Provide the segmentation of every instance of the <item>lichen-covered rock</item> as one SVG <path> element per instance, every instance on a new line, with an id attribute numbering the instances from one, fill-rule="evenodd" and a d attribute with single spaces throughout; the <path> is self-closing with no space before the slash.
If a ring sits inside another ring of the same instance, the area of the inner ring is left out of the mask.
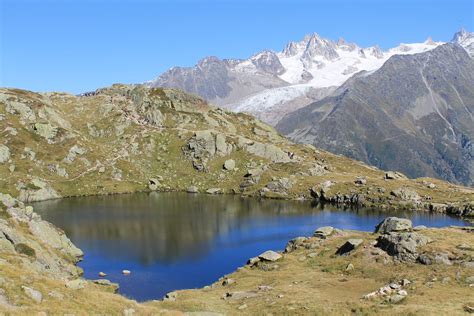
<path id="1" fill-rule="evenodd" d="M 271 262 L 276 261 L 282 258 L 282 255 L 274 251 L 270 250 L 268 250 L 258 256 L 258 257 L 260 260 L 271 261 Z"/>
<path id="2" fill-rule="evenodd" d="M 252 154 L 269 160 L 274 163 L 283 163 L 290 162 L 291 160 L 287 153 L 278 147 L 272 144 L 266 144 L 258 142 L 254 142 L 250 144 L 243 147 L 248 152 Z"/>
<path id="3" fill-rule="evenodd" d="M 332 235 L 334 231 L 334 227 L 330 226 L 324 226 L 316 229 L 313 235 L 313 236 L 318 238 L 325 239 L 331 235 Z"/>
<path id="4" fill-rule="evenodd" d="M 290 179 L 286 178 L 282 178 L 269 182 L 266 186 L 266 188 L 273 192 L 283 194 L 287 194 L 289 189 L 292 187 L 293 183 Z"/>
<path id="5" fill-rule="evenodd" d="M 78 290 L 82 289 L 87 285 L 87 281 L 86 281 L 82 279 L 75 279 L 73 280 L 67 281 L 65 285 L 68 288 L 72 290 Z"/>
<path id="6" fill-rule="evenodd" d="M 0 163 L 5 163 L 9 161 L 10 157 L 10 151 L 8 147 L 4 145 L 0 145 Z"/>
<path id="7" fill-rule="evenodd" d="M 394 257 L 398 260 L 403 261 L 408 261 L 412 262 L 416 261 L 419 255 L 417 251 L 419 247 L 425 245 L 431 241 L 428 237 L 422 235 L 414 232 L 402 232 L 398 233 L 393 232 L 385 234 L 378 237 L 376 246 L 387 252 L 389 255 Z"/>
<path id="8" fill-rule="evenodd" d="M 403 187 L 395 190 L 391 191 L 391 195 L 404 201 L 409 201 L 417 203 L 420 202 L 421 198 L 418 193 L 414 190 L 409 188 Z"/>
<path id="9" fill-rule="evenodd" d="M 232 159 L 230 159 L 225 161 L 223 166 L 225 170 L 231 171 L 234 170 L 235 166 L 235 161 Z"/>
<path id="10" fill-rule="evenodd" d="M 22 290 L 23 290 L 25 294 L 37 303 L 41 303 L 43 299 L 43 295 L 39 291 L 32 288 L 26 286 L 22 286 Z"/>
<path id="11" fill-rule="evenodd" d="M 67 156 L 64 159 L 65 162 L 70 164 L 70 163 L 74 162 L 74 161 L 78 155 L 82 155 L 86 153 L 87 151 L 86 149 L 81 147 L 77 145 L 72 146 L 69 151 Z"/>
<path id="12" fill-rule="evenodd" d="M 226 142 L 226 136 L 223 134 L 212 130 L 196 131 L 194 136 L 189 140 L 187 146 L 183 150 L 185 154 L 192 159 L 194 168 L 202 172 L 206 170 L 208 160 L 215 156 L 224 156 L 228 155 L 232 152 L 233 148 L 231 144 Z"/>
<path id="13" fill-rule="evenodd" d="M 7 208 L 6 211 L 11 217 L 7 221 L 0 218 L 0 251 L 4 252 L 15 253 L 24 258 L 26 256 L 29 260 L 24 260 L 23 264 L 36 271 L 43 274 L 47 274 L 55 278 L 78 276 L 82 271 L 74 265 L 81 259 L 83 254 L 81 250 L 74 246 L 64 233 L 49 223 L 41 219 L 39 215 L 34 212 L 31 206 L 25 206 L 20 202 L 12 199 L 7 195 L 1 194 L 2 199 Z"/>
<path id="14" fill-rule="evenodd" d="M 403 218 L 393 217 L 388 217 L 378 224 L 375 229 L 375 233 L 379 233 L 384 234 L 392 232 L 408 231 L 412 229 L 412 224 L 411 220 Z"/>
<path id="15" fill-rule="evenodd" d="M 33 128 L 35 132 L 35 133 L 49 141 L 53 140 L 56 136 L 58 132 L 58 128 L 53 126 L 49 123 L 35 123 Z"/>
<path id="16" fill-rule="evenodd" d="M 61 197 L 48 183 L 42 180 L 35 178 L 31 182 L 28 186 L 24 186 L 20 188 L 20 193 L 18 199 L 23 202 L 34 202 L 47 200 L 59 198 Z"/>
<path id="17" fill-rule="evenodd" d="M 19 115 L 22 120 L 25 121 L 32 121 L 36 120 L 36 115 L 34 111 L 27 105 L 21 102 L 13 101 L 7 101 L 5 100 L 7 99 L 1 98 L 6 101 L 6 108 L 7 113 L 13 114 L 15 115 Z M 2 93 L 2 96 L 6 96 L 6 95 Z"/>

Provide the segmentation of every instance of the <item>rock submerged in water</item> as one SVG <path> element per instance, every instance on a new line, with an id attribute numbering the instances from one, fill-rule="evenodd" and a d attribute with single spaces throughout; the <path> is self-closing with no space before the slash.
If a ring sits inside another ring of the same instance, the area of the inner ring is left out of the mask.
<path id="1" fill-rule="evenodd" d="M 403 218 L 392 217 L 388 217 L 378 224 L 375 229 L 375 233 L 388 234 L 386 233 L 395 232 L 408 231 L 412 229 L 412 224 L 411 220 Z"/>

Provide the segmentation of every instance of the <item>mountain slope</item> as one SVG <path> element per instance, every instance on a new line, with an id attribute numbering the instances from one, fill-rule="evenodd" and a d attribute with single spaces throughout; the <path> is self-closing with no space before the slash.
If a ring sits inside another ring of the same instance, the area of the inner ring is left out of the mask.
<path id="1" fill-rule="evenodd" d="M 251 196 L 293 199 L 318 199 L 340 203 L 366 205 L 405 206 L 407 197 L 396 192 L 410 190 L 417 192 L 408 197 L 413 208 L 428 209 L 433 207 L 432 203 L 458 202 L 458 207 L 443 206 L 440 210 L 465 215 L 472 213 L 470 208 L 463 207 L 474 195 L 472 190 L 429 179 L 409 180 L 399 175 L 391 175 L 389 182 L 384 172 L 355 161 L 316 149 L 308 145 L 297 145 L 277 133 L 274 129 L 250 116 L 225 111 L 208 105 L 204 100 L 177 90 L 152 88 L 141 86 L 114 85 L 84 96 L 75 96 L 59 93 L 40 94 L 16 89 L 0 89 L 0 130 L 2 134 L 0 149 L 0 192 L 7 193 L 27 202 L 70 196 L 143 191 L 182 191 L 241 194 Z"/>
<path id="2" fill-rule="evenodd" d="M 456 44 L 446 44 L 424 53 L 406 56 L 393 56 L 378 71 L 361 73 L 353 77 L 344 84 L 332 95 L 288 115 L 278 123 L 277 129 L 290 137 L 294 141 L 313 144 L 333 152 L 343 154 L 366 162 L 381 168 L 399 170 L 413 177 L 425 175 L 441 178 L 470 185 L 474 183 L 474 167 L 472 141 L 474 137 L 474 62 L 462 47 Z"/>

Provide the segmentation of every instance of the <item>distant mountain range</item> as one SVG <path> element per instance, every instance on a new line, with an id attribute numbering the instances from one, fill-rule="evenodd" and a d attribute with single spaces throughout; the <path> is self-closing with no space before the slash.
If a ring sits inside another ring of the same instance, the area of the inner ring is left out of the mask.
<path id="1" fill-rule="evenodd" d="M 429 38 L 423 43 L 403 44 L 383 52 L 378 46 L 364 48 L 340 38 L 337 42 L 325 39 L 315 33 L 305 36 L 300 42 L 289 42 L 281 52 L 265 50 L 254 55 L 248 59 L 220 59 L 216 57 L 207 57 L 199 61 L 196 66 L 187 68 L 174 67 L 147 83 L 149 86 L 176 88 L 199 95 L 212 103 L 231 110 L 250 113 L 268 123 L 274 125 L 287 113 L 327 96 L 353 75 L 361 70 L 370 71 L 378 69 L 392 56 L 425 52 L 444 43 L 436 42 Z M 474 56 L 474 35 L 462 30 L 455 34 L 453 41 L 463 46 L 470 54 Z"/>
<path id="2" fill-rule="evenodd" d="M 330 96 L 286 115 L 277 125 L 277 129 L 296 142 L 311 143 L 318 147 L 364 161 L 383 169 L 399 170 L 413 177 L 426 176 L 439 177 L 452 181 L 472 185 L 474 172 L 474 151 L 472 141 L 474 137 L 474 62 L 460 45 L 450 43 L 438 47 L 425 53 L 392 57 L 377 71 L 359 73 L 347 81 Z"/>
<path id="3" fill-rule="evenodd" d="M 474 34 L 461 29 L 448 44 L 427 39 L 424 43 L 402 44 L 385 52 L 376 46 L 363 48 L 342 39 L 335 41 L 325 39 L 316 34 L 308 35 L 301 41 L 288 43 L 282 52 L 262 51 L 246 60 L 211 57 L 204 58 L 196 66 L 188 68 L 174 67 L 146 84 L 153 86 L 180 88 L 188 92 L 200 95 L 212 103 L 239 112 L 247 112 L 275 126 L 280 131 L 296 141 L 308 143 L 367 162 L 382 168 L 399 170 L 413 177 L 424 175 L 440 177 L 452 181 L 472 185 L 474 174 L 473 154 L 471 142 L 473 138 L 474 86 L 472 60 L 474 56 Z"/>

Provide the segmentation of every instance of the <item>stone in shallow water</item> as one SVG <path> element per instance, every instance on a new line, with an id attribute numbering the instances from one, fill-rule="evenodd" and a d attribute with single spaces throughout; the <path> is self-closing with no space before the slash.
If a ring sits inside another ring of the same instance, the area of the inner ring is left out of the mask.
<path id="1" fill-rule="evenodd" d="M 282 258 L 282 255 L 274 251 L 270 250 L 268 250 L 258 256 L 261 260 L 272 261 L 272 262 L 275 261 L 280 260 L 278 259 Z"/>

